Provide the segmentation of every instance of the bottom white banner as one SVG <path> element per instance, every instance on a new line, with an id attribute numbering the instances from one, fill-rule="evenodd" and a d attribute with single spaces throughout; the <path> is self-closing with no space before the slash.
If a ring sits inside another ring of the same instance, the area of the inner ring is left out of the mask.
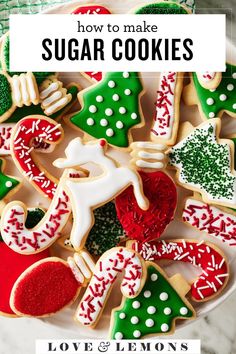
<path id="1" fill-rule="evenodd" d="M 78 354 L 90 353 L 97 354 L 109 352 L 109 354 L 119 353 L 128 354 L 135 353 L 140 354 L 144 353 L 155 354 L 159 353 L 164 354 L 184 354 L 182 353 L 191 354 L 201 354 L 201 345 L 200 340 L 170 340 L 166 339 L 150 340 L 123 340 L 119 341 L 111 340 L 75 340 L 71 339 L 69 340 L 65 339 L 57 340 L 49 339 L 47 340 L 36 340 L 36 354 L 49 354 L 65 353 L 69 354 L 80 353 Z"/>

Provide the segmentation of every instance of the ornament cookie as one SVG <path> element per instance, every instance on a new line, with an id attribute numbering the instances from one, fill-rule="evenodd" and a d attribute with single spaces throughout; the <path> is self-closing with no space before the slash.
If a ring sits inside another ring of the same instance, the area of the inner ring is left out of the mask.
<path id="1" fill-rule="evenodd" d="M 128 148 L 131 141 L 131 135 L 130 131 L 132 127 L 141 127 L 143 123 L 142 113 L 140 105 L 140 96 L 144 93 L 142 85 L 137 73 L 133 72 L 110 72 L 105 74 L 102 80 L 98 83 L 82 91 L 77 95 L 82 107 L 82 110 L 67 117 L 66 120 L 73 128 L 79 129 L 89 135 L 97 139 L 104 138 L 111 145 L 122 148 Z"/>
<path id="2" fill-rule="evenodd" d="M 87 237 L 94 223 L 94 219 L 93 210 L 103 205 L 112 200 L 121 193 L 129 186 L 132 185 L 134 190 L 134 194 L 140 209 L 147 210 L 149 206 L 149 202 L 143 193 L 141 180 L 138 174 L 130 168 L 119 166 L 116 161 L 107 156 L 105 151 L 107 146 L 105 140 L 94 141 L 86 144 L 82 142 L 81 138 L 76 138 L 71 141 L 65 150 L 66 158 L 57 159 L 53 164 L 59 168 L 64 168 L 77 167 L 87 163 L 92 162 L 100 166 L 103 171 L 101 175 L 94 177 L 82 178 L 64 179 L 64 189 L 71 201 L 74 221 L 70 237 L 71 243 L 76 250 L 83 248 Z"/>
<path id="3" fill-rule="evenodd" d="M 182 214 L 182 218 L 184 222 L 200 231 L 205 232 L 212 236 L 219 238 L 221 241 L 226 243 L 230 246 L 236 246 L 236 215 L 233 210 L 210 205 L 198 199 L 192 198 L 188 198 L 185 203 L 184 209 Z"/>
<path id="4" fill-rule="evenodd" d="M 203 200 L 207 203 L 217 204 L 232 207 L 236 207 L 236 176 L 233 167 L 233 144 L 231 140 L 219 139 L 219 135 L 221 126 L 221 119 L 213 119 L 202 124 L 188 132 L 187 136 L 174 146 L 168 151 L 169 165 L 177 169 L 177 173 L 176 178 L 179 184 L 185 188 L 201 193 Z M 191 126 L 189 123 L 183 126 Z"/>
<path id="5" fill-rule="evenodd" d="M 146 269 L 141 258 L 135 251 L 122 247 L 116 247 L 108 251 L 102 255 L 95 266 L 94 273 L 79 305 L 75 315 L 75 320 L 86 326 L 95 327 L 104 308 L 112 287 L 119 274 L 124 271 L 123 279 L 121 285 L 121 293 L 128 298 L 135 298 L 141 290 L 144 284 L 146 277 Z"/>
<path id="6" fill-rule="evenodd" d="M 57 186 L 57 180 L 49 174 L 37 160 L 34 153 L 34 147 L 32 146 L 32 142 L 35 138 L 54 146 L 62 140 L 63 136 L 63 131 L 60 124 L 58 124 L 54 121 L 46 117 L 45 116 L 34 116 L 29 116 L 24 118 L 17 123 L 12 132 L 10 144 L 13 159 L 16 165 L 25 178 L 29 180 L 38 191 L 42 192 L 44 196 L 52 199 L 55 193 Z"/>
<path id="7" fill-rule="evenodd" d="M 139 252 L 145 260 L 154 261 L 169 260 L 186 262 L 202 269 L 202 273 L 198 277 L 191 285 L 191 295 L 194 301 L 207 301 L 220 294 L 227 284 L 229 279 L 229 269 L 226 257 L 220 249 L 213 244 L 204 241 L 179 239 L 172 240 L 159 240 L 141 244 L 133 243 L 132 248 Z"/>
<path id="8" fill-rule="evenodd" d="M 159 171 L 148 173 L 141 171 L 139 173 L 143 183 L 143 188 L 145 196 L 148 198 L 150 205 L 146 211 L 140 209 L 136 201 L 131 188 L 126 190 L 116 198 L 116 203 L 117 215 L 124 229 L 127 236 L 132 239 L 142 242 L 148 241 L 160 237 L 169 223 L 173 220 L 177 202 L 177 196 L 176 187 L 172 180 L 168 175 L 161 171 Z"/>
<path id="9" fill-rule="evenodd" d="M 170 334 L 174 332 L 176 319 L 194 319 L 196 315 L 194 310 L 190 303 L 184 298 L 189 290 L 189 285 L 179 273 L 168 279 L 164 272 L 155 264 L 151 262 L 146 262 L 147 272 L 147 278 L 144 287 L 137 297 L 130 299 L 124 297 L 120 306 L 112 310 L 112 315 L 110 331 L 110 337 L 117 340 L 126 339 L 136 339 L 153 334 L 153 335 Z"/>
<path id="10" fill-rule="evenodd" d="M 79 15 L 83 14 L 88 15 L 111 14 L 110 10 L 103 6 L 99 5 L 90 4 L 86 4 L 86 5 L 79 6 L 73 10 L 72 14 L 79 14 Z M 101 81 L 102 79 L 102 72 L 81 72 L 82 75 L 89 79 L 92 83 Z"/>
<path id="11" fill-rule="evenodd" d="M 52 315 L 73 303 L 76 299 L 81 289 L 92 275 L 92 271 L 90 271 L 90 266 L 94 266 L 93 262 L 89 255 L 84 252 L 82 255 L 76 254 L 75 253 L 74 258 L 69 257 L 67 262 L 57 257 L 50 257 L 36 263 L 24 271 L 14 284 L 11 294 L 10 305 L 13 311 L 20 316 L 37 317 L 46 317 Z"/>
<path id="12" fill-rule="evenodd" d="M 140 142 L 135 142 L 130 145 L 130 146 L 132 150 L 130 154 L 132 158 L 130 162 L 131 165 L 138 169 L 142 169 L 148 171 L 158 170 L 166 168 L 167 160 L 165 153 L 164 153 L 167 148 L 165 145 L 151 142 L 143 141 L 138 141 Z"/>
<path id="13" fill-rule="evenodd" d="M 217 117 L 222 117 L 223 113 L 225 112 L 229 115 L 235 118 L 236 116 L 236 66 L 231 64 L 226 64 L 226 72 L 222 73 L 222 77 L 220 82 L 218 86 L 211 90 L 204 87 L 201 79 L 199 82 L 199 76 L 195 72 L 191 76 L 191 83 L 184 88 L 183 95 L 184 100 L 187 105 L 198 105 L 199 111 L 203 119 L 207 119 Z M 221 75 L 218 73 L 212 73 L 216 75 Z"/>

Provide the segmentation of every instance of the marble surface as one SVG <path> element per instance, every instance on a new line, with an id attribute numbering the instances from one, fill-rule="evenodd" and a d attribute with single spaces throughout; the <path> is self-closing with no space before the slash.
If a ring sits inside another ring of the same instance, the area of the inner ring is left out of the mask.
<path id="1" fill-rule="evenodd" d="M 236 354 L 236 298 L 234 293 L 229 299 L 207 316 L 194 322 L 186 327 L 178 330 L 174 335 L 168 338 L 183 339 L 201 339 L 202 345 L 202 354 Z M 36 319 L 22 318 L 18 319 L 4 318 L 0 318 L 0 354 L 34 354 L 35 350 L 35 339 L 76 339 L 76 333 L 54 327 L 47 325 L 41 321 Z"/>

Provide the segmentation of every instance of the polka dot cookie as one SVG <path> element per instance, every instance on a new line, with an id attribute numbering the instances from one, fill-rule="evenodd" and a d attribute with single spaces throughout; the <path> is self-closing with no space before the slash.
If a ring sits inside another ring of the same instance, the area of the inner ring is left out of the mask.
<path id="1" fill-rule="evenodd" d="M 216 88 L 212 89 L 207 89 L 200 79 L 198 73 L 193 73 L 191 77 L 191 83 L 185 87 L 183 94 L 184 100 L 187 105 L 193 105 L 197 104 L 199 108 L 200 113 L 203 119 L 211 119 L 217 117 L 221 117 L 224 112 L 233 117 L 236 117 L 236 66 L 231 64 L 226 64 L 226 72 L 222 73 L 222 78 L 219 84 Z"/>
<path id="2" fill-rule="evenodd" d="M 106 74 L 102 80 L 95 85 L 80 92 L 78 98 L 82 106 L 82 110 L 69 116 L 66 121 L 74 128 L 77 128 L 89 135 L 95 138 L 102 138 L 106 139 L 108 143 L 116 147 L 125 148 L 129 147 L 131 140 L 130 129 L 134 126 L 140 126 L 143 124 L 142 115 L 139 102 L 140 97 L 143 93 L 142 85 L 137 73 L 133 72 L 111 72 Z"/>
<path id="3" fill-rule="evenodd" d="M 191 319 L 195 318 L 195 313 L 192 307 L 185 298 L 186 293 L 188 292 L 190 287 L 180 275 L 168 279 L 161 269 L 155 264 L 150 262 L 146 262 L 147 270 L 147 280 L 141 292 L 136 298 L 132 299 L 124 298 L 120 307 L 113 310 L 112 312 L 111 331 L 111 338 L 116 340 L 125 339 L 137 339 L 152 334 L 158 335 L 173 332 L 176 318 Z M 182 289 L 182 293 L 177 292 L 175 288 L 175 284 L 178 284 L 178 289 Z"/>

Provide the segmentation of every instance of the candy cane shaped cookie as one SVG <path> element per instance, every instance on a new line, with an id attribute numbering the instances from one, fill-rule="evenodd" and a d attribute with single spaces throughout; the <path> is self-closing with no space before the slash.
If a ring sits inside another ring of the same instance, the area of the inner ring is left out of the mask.
<path id="1" fill-rule="evenodd" d="M 123 281 L 122 279 L 121 288 L 122 294 L 126 297 L 133 298 L 139 294 L 144 284 L 146 277 L 146 269 L 140 256 L 136 252 L 123 247 L 116 247 L 103 254 L 96 264 L 93 276 L 81 301 L 75 315 L 75 320 L 86 326 L 90 326 L 95 327 L 104 308 L 113 284 L 120 272 L 124 271 Z"/>
<path id="2" fill-rule="evenodd" d="M 72 14 L 82 15 L 98 15 L 111 14 L 110 10 L 103 6 L 99 5 L 90 4 L 86 4 L 86 5 L 79 6 L 73 10 Z M 82 72 L 81 74 L 87 78 L 94 83 L 98 82 L 102 80 L 102 72 Z"/>
<path id="3" fill-rule="evenodd" d="M 154 122 L 151 131 L 151 139 L 156 142 L 163 143 L 169 145 L 173 145 L 176 141 L 179 122 L 179 111 L 180 101 L 183 85 L 183 73 L 171 72 L 164 72 L 161 73 L 159 86 L 157 91 L 156 110 L 154 118 Z"/>
<path id="4" fill-rule="evenodd" d="M 206 301 L 219 294 L 226 286 L 229 278 L 229 269 L 225 255 L 214 244 L 203 241 L 187 240 L 181 239 L 183 240 L 165 240 L 153 241 L 149 243 L 138 244 L 133 243 L 132 248 L 139 252 L 145 260 L 155 260 L 153 261 L 168 260 L 186 262 L 202 269 L 202 273 L 193 283 L 191 287 L 191 295 L 194 300 L 200 302 Z"/>
<path id="5" fill-rule="evenodd" d="M 130 162 L 134 167 L 138 169 L 152 170 L 157 170 L 164 169 L 166 165 L 167 162 L 167 158 L 164 152 L 165 151 L 167 147 L 166 146 L 162 144 L 158 144 L 150 142 L 144 141 L 138 141 L 140 142 L 135 142 L 130 145 L 130 146 L 132 150 L 130 154 L 132 158 Z"/>
<path id="6" fill-rule="evenodd" d="M 94 267 L 93 259 L 85 251 L 80 254 L 75 254 L 73 258 L 69 257 L 67 262 L 59 258 L 54 257 L 50 257 L 40 261 L 27 268 L 17 280 L 12 288 L 10 300 L 10 305 L 13 311 L 19 316 L 38 317 L 47 317 L 52 315 L 70 305 L 75 301 L 81 289 L 90 280 Z"/>
<path id="7" fill-rule="evenodd" d="M 182 216 L 183 221 L 192 227 L 196 228 L 200 231 L 206 232 L 210 235 L 219 238 L 222 242 L 226 242 L 230 246 L 236 246 L 236 216 L 230 209 L 218 208 L 217 206 L 213 206 L 203 202 L 203 201 L 192 198 L 188 198 L 186 201 Z"/>
<path id="8" fill-rule="evenodd" d="M 32 141 L 36 138 L 52 145 L 58 144 L 63 139 L 63 131 L 60 125 L 54 121 L 43 116 L 29 116 L 24 118 L 18 122 L 12 132 L 12 136 L 10 144 L 11 148 L 12 156 L 16 165 L 26 179 L 27 178 L 33 184 L 35 188 L 41 192 L 47 197 L 51 199 L 53 198 L 57 185 L 57 180 L 50 175 L 45 169 L 36 159 L 33 152 L 34 148 L 32 145 Z"/>

